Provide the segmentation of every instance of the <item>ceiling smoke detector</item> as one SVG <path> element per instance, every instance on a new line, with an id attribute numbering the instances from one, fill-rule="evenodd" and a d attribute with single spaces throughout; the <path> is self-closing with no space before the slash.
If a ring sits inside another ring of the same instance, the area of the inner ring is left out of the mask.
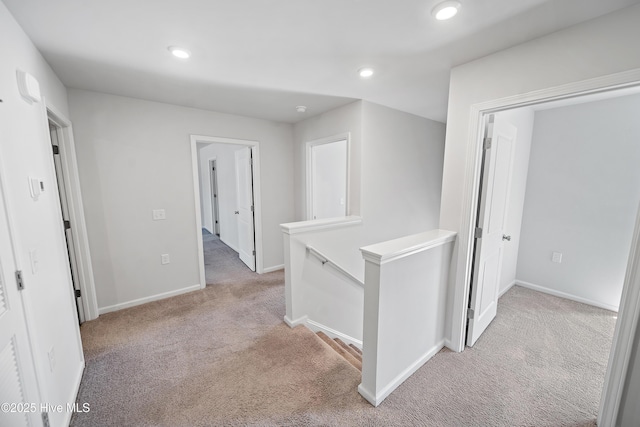
<path id="1" fill-rule="evenodd" d="M 297 112 L 300 113 L 305 113 L 307 109 L 307 107 L 305 106 L 297 106 L 296 109 Z"/>
<path id="2" fill-rule="evenodd" d="M 431 12 L 435 19 L 440 20 L 447 20 L 455 16 L 458 12 L 461 6 L 461 3 L 457 1 L 445 1 L 440 3 L 433 8 Z"/>

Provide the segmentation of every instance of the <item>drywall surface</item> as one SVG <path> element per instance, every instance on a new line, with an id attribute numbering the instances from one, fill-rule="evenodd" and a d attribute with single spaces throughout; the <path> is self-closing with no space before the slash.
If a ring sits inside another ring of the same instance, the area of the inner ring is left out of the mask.
<path id="1" fill-rule="evenodd" d="M 283 265 L 282 239 L 279 224 L 293 220 L 293 154 L 291 125 L 79 90 L 69 90 L 69 102 L 75 126 L 76 144 L 99 307 L 116 309 L 127 303 L 160 295 L 169 295 L 199 284 L 190 135 L 195 134 L 258 141 L 260 145 L 264 267 Z M 166 221 L 152 221 L 153 209 L 166 209 Z M 170 254 L 171 264 L 161 265 L 161 254 Z"/>
<path id="2" fill-rule="evenodd" d="M 305 153 L 307 142 L 349 132 L 351 136 L 350 157 L 350 212 L 359 212 L 363 219 L 361 230 L 351 245 L 347 245 L 350 255 L 345 254 L 344 242 L 319 249 L 331 256 L 335 253 L 343 254 L 336 260 L 354 266 L 353 259 L 358 259 L 358 271 L 350 271 L 357 277 L 362 276 L 364 266 L 358 247 L 437 228 L 441 186 L 444 130 L 444 124 L 364 101 L 359 101 L 298 123 L 294 127 L 296 157 L 296 219 L 306 218 Z"/>
<path id="3" fill-rule="evenodd" d="M 237 217 L 234 213 L 237 209 L 237 198 L 235 152 L 244 148 L 245 146 L 215 143 L 202 146 L 199 150 L 199 169 L 201 188 L 201 201 L 203 209 L 203 227 L 213 233 L 212 210 L 211 172 L 209 168 L 209 159 L 216 158 L 218 184 L 219 222 L 220 236 L 221 240 L 237 252 L 238 248 L 238 230 Z"/>
<path id="4" fill-rule="evenodd" d="M 617 310 L 620 301 L 640 194 L 640 123 L 637 119 L 640 108 L 640 94 L 536 112 L 517 273 L 517 279 L 609 308 Z M 562 253 L 562 263 L 552 263 L 552 252 Z"/>
<path id="5" fill-rule="evenodd" d="M 442 168 L 444 149 L 445 125 L 441 123 L 368 102 L 363 102 L 362 213 L 366 232 L 373 237 L 367 244 L 374 243 L 438 228 L 438 218 L 442 180 Z"/>
<path id="6" fill-rule="evenodd" d="M 349 152 L 349 188 L 348 192 L 349 204 L 349 211 L 346 215 L 360 215 L 361 203 L 362 174 L 361 169 L 362 145 L 362 101 L 358 101 L 299 122 L 294 125 L 294 137 L 295 209 L 295 220 L 300 221 L 310 219 L 307 211 L 306 168 L 306 157 L 307 143 L 321 139 L 327 138 L 346 133 L 350 133 Z"/>
<path id="7" fill-rule="evenodd" d="M 441 208 L 440 213 L 440 228 L 460 232 L 456 251 L 450 307 L 452 315 L 451 331 L 454 349 L 462 349 L 461 332 L 463 328 L 464 316 L 463 302 L 467 286 L 468 266 L 466 259 L 469 249 L 468 223 L 464 213 L 469 209 L 467 196 L 474 190 L 467 172 L 467 165 L 477 143 L 472 137 L 477 128 L 471 126 L 473 105 L 589 79 L 640 68 L 640 57 L 637 53 L 637 40 L 640 36 L 640 5 L 636 5 L 497 53 L 452 69 L 448 111 Z"/>
<path id="8" fill-rule="evenodd" d="M 498 292 L 503 293 L 515 282 L 517 269 L 519 244 L 521 236 L 521 227 L 525 197 L 531 143 L 534 121 L 534 111 L 528 107 L 497 113 L 502 117 L 517 128 L 517 135 L 514 147 L 513 161 L 511 172 L 511 180 L 506 212 L 506 223 L 505 234 L 511 236 L 511 241 L 504 241 L 501 276 Z"/>
<path id="9" fill-rule="evenodd" d="M 75 401 L 75 394 L 84 365 L 76 312 L 71 291 L 72 287 L 61 216 L 44 102 L 29 104 L 19 95 L 16 76 L 17 69 L 27 71 L 37 79 L 47 104 L 63 115 L 67 115 L 67 100 L 65 88 L 2 3 L 0 1 L 0 50 L 3 54 L 0 64 L 0 172 L 5 190 L 7 208 L 15 238 L 16 266 L 4 266 L 6 277 L 12 277 L 14 268 L 22 270 L 26 289 L 22 291 L 40 391 L 41 402 L 56 405 Z M 37 177 L 44 182 L 45 189 L 36 202 L 30 197 L 28 176 Z M 49 412 L 51 425 L 66 425 L 69 413 Z M 50 369 L 47 351 L 54 349 L 56 363 L 54 369 Z M 38 262 L 35 271 L 31 268 L 30 254 L 33 250 Z"/>

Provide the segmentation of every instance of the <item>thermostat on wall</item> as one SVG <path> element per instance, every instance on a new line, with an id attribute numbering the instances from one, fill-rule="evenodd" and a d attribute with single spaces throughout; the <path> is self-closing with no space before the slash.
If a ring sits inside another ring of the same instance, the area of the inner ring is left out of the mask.
<path id="1" fill-rule="evenodd" d="M 41 102 L 41 94 L 39 84 L 35 77 L 21 70 L 17 70 L 17 78 L 18 88 L 20 93 L 25 100 L 30 103 L 37 102 Z"/>

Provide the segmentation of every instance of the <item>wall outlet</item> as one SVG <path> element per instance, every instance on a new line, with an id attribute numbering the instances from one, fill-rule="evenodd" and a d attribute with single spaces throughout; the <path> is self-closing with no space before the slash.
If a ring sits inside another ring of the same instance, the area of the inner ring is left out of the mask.
<path id="1" fill-rule="evenodd" d="M 52 346 L 49 350 L 47 354 L 48 356 L 50 371 L 53 372 L 56 364 L 54 347 Z"/>
<path id="2" fill-rule="evenodd" d="M 153 220 L 155 221 L 160 220 L 165 220 L 166 218 L 166 214 L 164 209 L 156 209 L 152 211 Z"/>
<path id="3" fill-rule="evenodd" d="M 161 264 L 164 265 L 168 264 L 170 263 L 170 259 L 169 254 L 162 254 L 161 257 Z"/>
<path id="4" fill-rule="evenodd" d="M 563 254 L 558 252 L 553 252 L 552 255 L 552 262 L 557 263 L 561 263 Z"/>

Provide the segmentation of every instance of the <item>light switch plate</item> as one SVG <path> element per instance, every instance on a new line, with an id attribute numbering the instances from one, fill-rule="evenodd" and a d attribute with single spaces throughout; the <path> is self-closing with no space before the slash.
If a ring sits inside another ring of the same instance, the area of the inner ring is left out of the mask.
<path id="1" fill-rule="evenodd" d="M 552 255 L 552 262 L 557 263 L 561 263 L 563 254 L 558 252 L 553 252 Z"/>
<path id="2" fill-rule="evenodd" d="M 162 254 L 161 257 L 161 264 L 164 265 L 168 264 L 170 263 L 170 259 L 169 254 Z"/>
<path id="3" fill-rule="evenodd" d="M 164 209 L 156 209 L 154 210 L 153 211 L 153 220 L 157 221 L 158 220 L 165 220 L 166 218 L 166 213 Z"/>

